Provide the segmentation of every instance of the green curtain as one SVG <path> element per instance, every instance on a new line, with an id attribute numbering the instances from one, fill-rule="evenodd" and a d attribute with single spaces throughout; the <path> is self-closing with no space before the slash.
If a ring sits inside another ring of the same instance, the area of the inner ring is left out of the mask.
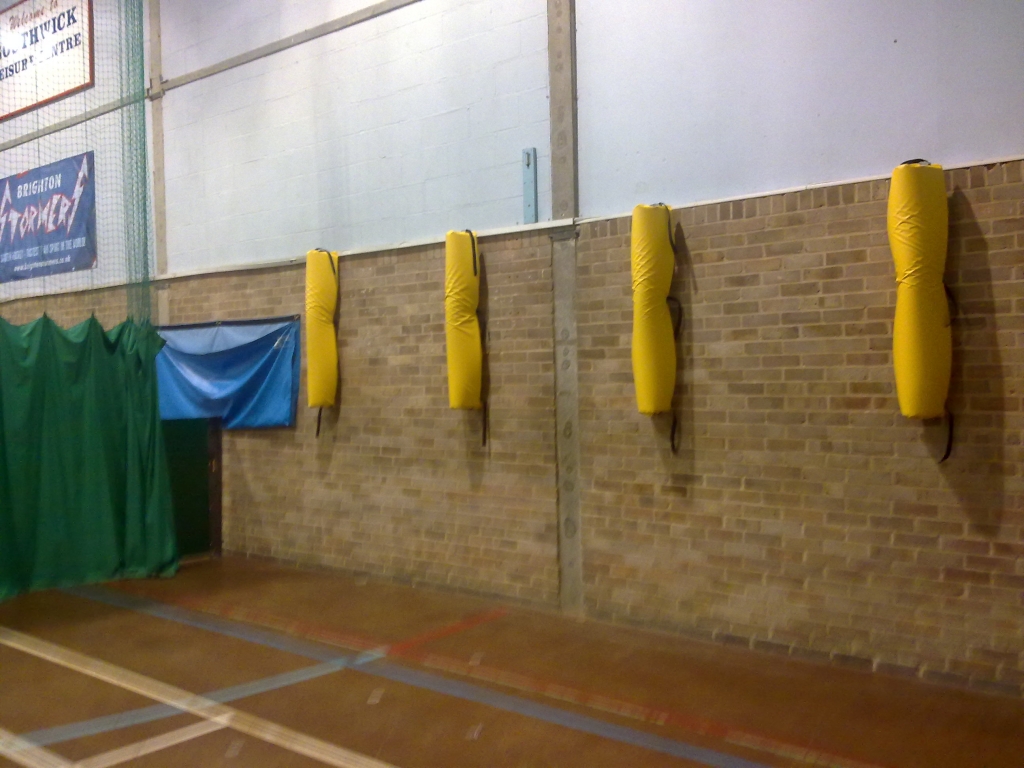
<path id="1" fill-rule="evenodd" d="M 162 342 L 151 325 L 126 321 L 106 333 L 94 317 L 66 331 L 46 316 L 24 326 L 14 326 L 0 318 L 0 600 L 28 590 L 131 577 L 174 574 L 178 565 L 169 478 L 159 415 L 155 361 Z"/>

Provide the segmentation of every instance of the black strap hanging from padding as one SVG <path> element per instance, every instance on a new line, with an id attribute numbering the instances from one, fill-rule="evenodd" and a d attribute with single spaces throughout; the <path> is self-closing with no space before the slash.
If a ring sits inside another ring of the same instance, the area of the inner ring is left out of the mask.
<path id="1" fill-rule="evenodd" d="M 472 230 L 464 230 L 470 237 L 472 252 L 473 275 L 478 277 L 478 259 L 476 238 L 474 236 Z"/>
<path id="2" fill-rule="evenodd" d="M 943 286 L 949 307 L 950 323 L 951 325 L 953 316 L 959 314 L 958 304 L 954 295 L 947 284 L 943 283 Z"/>
<path id="3" fill-rule="evenodd" d="M 683 318 L 683 309 L 680 300 L 673 296 L 667 296 L 666 300 L 670 308 L 670 314 L 673 314 L 673 336 L 675 343 L 679 340 Z M 673 408 L 670 432 L 670 448 L 673 455 L 678 454 L 680 429 L 678 411 Z M 678 252 L 673 234 L 672 227 L 671 214 L 668 216 L 668 239 L 674 255 Z M 668 207 L 663 203 L 659 203 L 659 206 Z M 674 307 L 675 313 L 671 312 Z"/>
<path id="4" fill-rule="evenodd" d="M 489 422 L 488 404 L 486 398 L 486 394 L 483 390 L 481 393 L 482 405 L 482 447 L 486 447 L 487 443 Z M 487 358 L 486 335 L 486 322 L 478 306 L 476 313 L 480 328 L 482 355 L 482 359 L 486 367 Z M 472 249 L 473 263 L 473 272 L 474 276 L 478 276 L 480 271 L 478 262 L 479 258 L 477 250 L 477 246 L 476 239 L 473 234 L 472 230 L 465 230 L 470 237 Z M 482 378 L 484 374 L 482 370 L 481 374 Z"/>
<path id="5" fill-rule="evenodd" d="M 482 405 L 482 447 L 487 447 L 489 413 L 488 410 L 488 405 L 485 400 Z"/>
<path id="6" fill-rule="evenodd" d="M 946 416 L 948 427 L 947 443 L 944 454 L 938 463 L 940 464 L 947 460 L 950 457 L 953 444 L 954 432 L 954 418 L 952 412 L 947 410 Z"/>
<path id="7" fill-rule="evenodd" d="M 482 447 L 486 447 L 488 435 L 488 404 L 485 391 L 483 378 L 485 373 L 482 369 L 481 374 L 482 428 Z M 485 319 L 478 307 L 476 312 L 480 329 L 483 368 L 486 369 L 487 365 L 486 324 Z"/>
<path id="8" fill-rule="evenodd" d="M 942 463 L 950 457 L 952 448 L 954 436 L 954 418 L 952 412 L 947 409 L 946 416 L 948 427 L 947 442 L 944 454 L 938 463 Z M 943 283 L 943 286 L 949 306 L 950 325 L 952 325 L 954 316 L 959 314 L 959 309 L 954 295 L 947 284 Z"/>
<path id="9" fill-rule="evenodd" d="M 673 338 L 677 344 L 680 336 L 683 319 L 683 310 L 682 305 L 678 298 L 669 295 L 666 300 L 670 308 L 670 312 L 673 316 Z M 679 419 L 677 410 L 673 409 L 672 416 L 673 414 L 670 432 L 670 445 L 672 454 L 677 455 L 679 447 Z M 671 312 L 674 307 L 675 313 Z"/>
<path id="10" fill-rule="evenodd" d="M 673 236 L 671 216 L 671 211 L 669 211 L 669 215 L 667 224 L 668 228 L 668 237 L 670 245 L 674 254 L 677 253 L 676 245 Z M 658 207 L 662 207 L 669 208 L 665 203 L 661 202 L 657 204 Z"/>
<path id="11" fill-rule="evenodd" d="M 337 279 L 337 270 L 335 266 L 334 260 L 331 256 L 331 253 L 325 249 L 321 248 L 317 248 L 316 250 L 327 255 L 330 268 Z"/>
<path id="12" fill-rule="evenodd" d="M 665 298 L 670 308 L 670 315 L 674 314 L 673 319 L 673 332 L 674 340 L 678 341 L 680 334 L 683 317 L 683 309 L 680 300 L 672 295 Z M 676 310 L 675 313 L 671 312 L 672 307 Z"/>
<path id="13" fill-rule="evenodd" d="M 318 438 L 320 434 L 321 428 L 321 424 L 323 408 L 321 405 L 318 410 L 316 429 L 316 437 Z"/>

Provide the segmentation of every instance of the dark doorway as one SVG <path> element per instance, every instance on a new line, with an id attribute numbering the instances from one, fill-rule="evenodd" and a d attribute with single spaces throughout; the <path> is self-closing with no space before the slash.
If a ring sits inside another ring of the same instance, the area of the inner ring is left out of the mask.
<path id="1" fill-rule="evenodd" d="M 168 462 L 179 553 L 181 557 L 220 553 L 221 544 L 220 419 L 188 419 L 184 420 L 166 420 L 162 422 Z"/>

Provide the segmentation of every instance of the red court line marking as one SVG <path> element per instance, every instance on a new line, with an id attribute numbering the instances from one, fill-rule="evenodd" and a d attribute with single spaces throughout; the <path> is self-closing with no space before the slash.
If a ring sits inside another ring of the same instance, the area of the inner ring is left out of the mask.
<path id="1" fill-rule="evenodd" d="M 782 741 L 766 735 L 733 727 L 727 724 L 670 710 L 654 708 L 513 672 L 481 665 L 471 665 L 465 661 L 413 649 L 433 640 L 453 635 L 507 615 L 507 609 L 498 608 L 422 634 L 390 646 L 365 636 L 333 630 L 310 622 L 289 619 L 261 611 L 192 598 L 163 598 L 162 602 L 200 612 L 275 629 L 294 636 L 360 651 L 379 650 L 388 656 L 409 661 L 444 672 L 487 682 L 639 721 L 660 725 L 669 724 L 688 732 L 720 739 L 729 743 L 804 762 L 822 768 L 888 768 L 827 752 L 808 745 Z M 142 590 L 120 583 L 116 589 L 153 599 Z"/>
<path id="2" fill-rule="evenodd" d="M 409 639 L 389 646 L 388 655 L 402 656 L 416 647 L 435 640 L 451 636 L 503 617 L 508 613 L 507 609 L 496 608 L 440 628 L 420 634 Z"/>
<path id="3" fill-rule="evenodd" d="M 440 671 L 498 684 L 524 692 L 531 693 L 636 720 L 661 725 L 670 724 L 688 732 L 720 739 L 724 741 L 784 757 L 796 759 L 824 768 L 883 768 L 878 765 L 860 761 L 827 752 L 810 746 L 780 740 L 700 717 L 651 707 L 496 668 L 470 665 L 466 662 L 430 653 L 406 652 L 397 656 Z"/>

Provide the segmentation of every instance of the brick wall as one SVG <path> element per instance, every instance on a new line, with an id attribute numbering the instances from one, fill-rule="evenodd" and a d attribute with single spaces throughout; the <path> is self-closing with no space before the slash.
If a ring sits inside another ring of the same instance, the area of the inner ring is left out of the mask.
<path id="1" fill-rule="evenodd" d="M 948 173 L 952 229 L 946 280 L 958 300 L 951 407 L 957 418 L 953 456 L 940 467 L 946 428 L 900 417 L 892 375 L 891 336 L 896 287 L 885 229 L 886 180 L 676 210 L 677 238 L 685 244 L 674 289 L 686 312 L 678 396 L 684 448 L 674 457 L 668 447 L 669 420 L 636 414 L 630 364 L 629 219 L 584 225 L 579 247 L 580 388 L 585 570 L 588 603 L 596 613 L 694 629 L 768 649 L 836 655 L 855 664 L 901 665 L 940 679 L 949 674 L 1016 686 L 1024 682 L 1024 448 L 1024 193 L 1020 161 Z"/>
<path id="2" fill-rule="evenodd" d="M 227 549 L 545 602 L 555 601 L 557 587 L 550 247 L 545 235 L 486 239 L 481 246 L 487 289 L 490 433 L 487 448 L 481 446 L 481 413 L 449 410 L 447 401 L 443 295 L 444 248 L 440 246 L 342 260 L 340 274 L 340 409 L 325 411 L 320 438 L 315 437 L 316 411 L 306 408 L 304 382 L 297 429 L 224 434 L 224 541 Z M 170 323 L 301 313 L 303 307 L 304 271 L 295 268 L 173 281 L 169 287 Z"/>
<path id="3" fill-rule="evenodd" d="M 71 327 L 95 315 L 104 328 L 108 329 L 123 321 L 127 317 L 128 297 L 125 287 L 116 287 L 56 295 L 29 298 L 0 303 L 0 317 L 14 324 L 26 324 L 46 313 L 61 327 Z"/>
<path id="4" fill-rule="evenodd" d="M 675 211 L 677 239 L 684 244 L 674 291 L 687 312 L 680 358 L 679 410 L 684 442 L 678 457 L 668 450 L 669 419 L 636 414 L 629 351 L 631 327 L 628 218 L 582 224 L 578 246 L 582 505 L 586 600 L 591 614 L 654 625 L 770 650 L 1015 692 L 1024 684 L 1024 320 L 1024 187 L 1021 162 L 950 172 L 951 243 L 947 281 L 958 301 L 951 405 L 958 421 L 953 456 L 939 467 L 945 427 L 904 420 L 896 405 L 890 354 L 895 285 L 885 232 L 886 182 L 863 183 Z M 343 260 L 341 272 L 341 407 L 325 414 L 321 438 L 315 438 L 315 413 L 302 405 L 296 430 L 228 433 L 224 442 L 225 545 L 228 549 L 555 605 L 557 590 L 551 259 L 549 238 L 541 233 L 484 239 L 489 325 L 491 436 L 487 449 L 479 447 L 479 415 L 447 409 L 442 298 L 443 246 L 391 251 Z M 303 270 L 295 266 L 164 282 L 171 323 L 281 315 L 303 311 Z M 95 312 L 107 326 L 124 317 L 124 291 L 110 290 L 2 304 L 0 314 L 21 323 L 45 310 L 66 324 Z"/>

